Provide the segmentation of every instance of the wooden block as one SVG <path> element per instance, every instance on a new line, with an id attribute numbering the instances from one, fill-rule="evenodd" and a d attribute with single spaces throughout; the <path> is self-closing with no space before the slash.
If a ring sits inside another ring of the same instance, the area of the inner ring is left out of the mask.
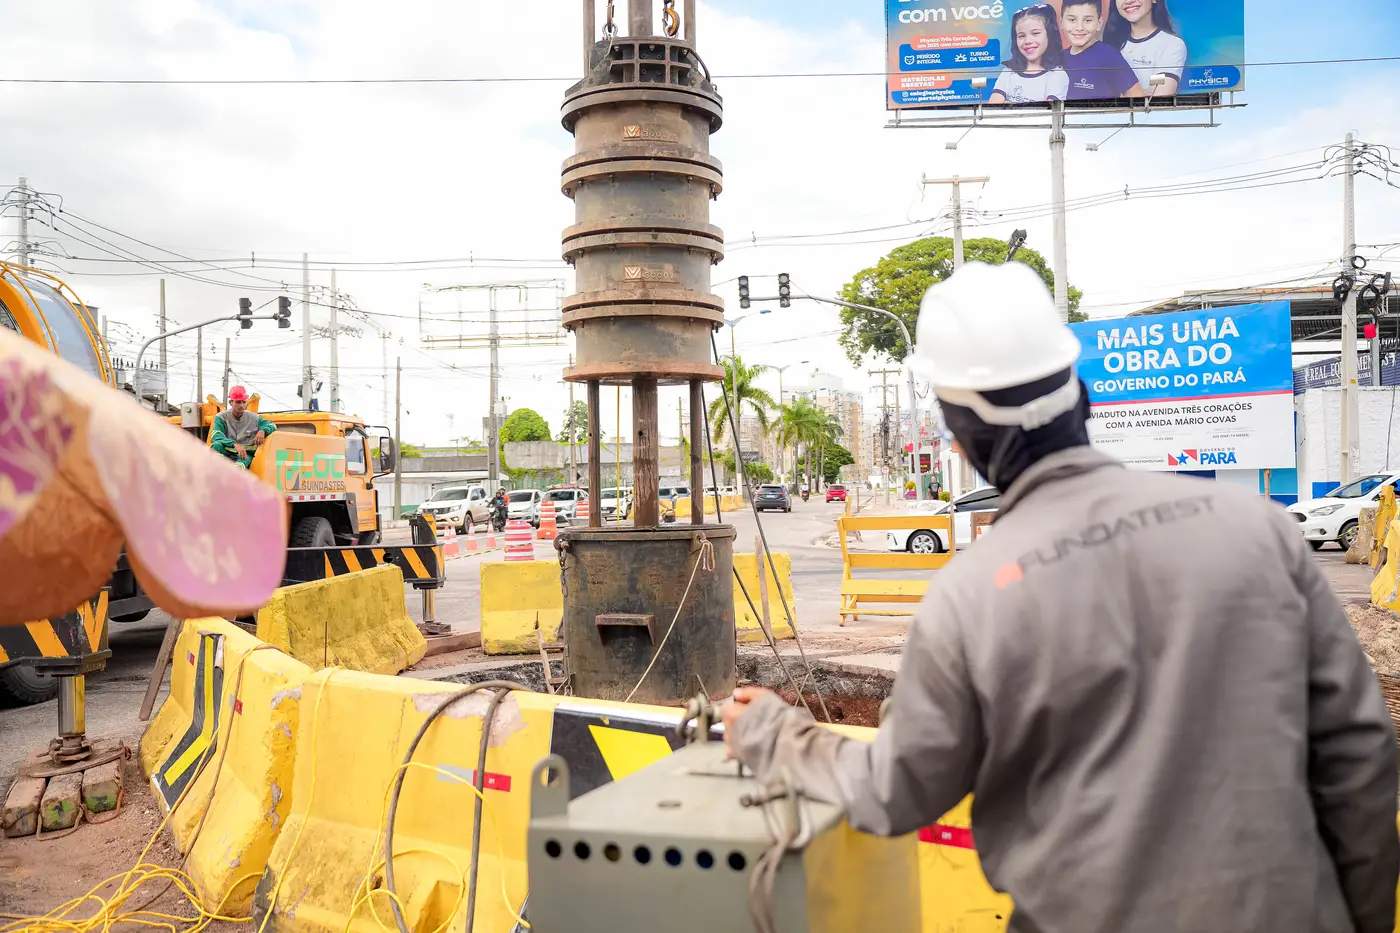
<path id="1" fill-rule="evenodd" d="M 121 786 L 121 759 L 85 770 L 82 776 L 82 797 L 85 808 L 90 813 L 108 812 L 116 808 Z"/>
<path id="2" fill-rule="evenodd" d="M 37 830 L 40 804 L 47 781 L 42 778 L 22 778 L 17 778 L 12 784 L 5 800 L 3 812 L 0 816 L 0 826 L 5 837 L 15 837 L 33 835 Z"/>
<path id="3" fill-rule="evenodd" d="M 70 773 L 51 778 L 43 795 L 41 803 L 41 825 L 44 832 L 66 829 L 76 825 L 80 812 L 80 803 L 82 779 L 81 773 Z"/>

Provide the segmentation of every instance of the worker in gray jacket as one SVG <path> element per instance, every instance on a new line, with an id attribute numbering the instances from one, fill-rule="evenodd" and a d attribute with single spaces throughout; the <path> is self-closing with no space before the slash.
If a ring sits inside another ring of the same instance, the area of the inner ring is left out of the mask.
<path id="1" fill-rule="evenodd" d="M 972 264 L 928 292 L 918 322 L 918 347 L 952 433 L 974 467 L 1004 493 L 998 521 L 977 544 L 937 573 L 913 621 L 889 707 L 873 743 L 843 738 L 765 691 L 742 688 L 724 714 L 731 751 L 764 782 L 791 781 L 804 793 L 843 806 L 853 827 L 880 835 L 900 835 L 926 827 L 972 793 L 972 831 L 987 879 L 1016 902 L 1010 931 L 1241 933 L 1390 933 L 1395 924 L 1400 845 L 1396 822 L 1397 744 L 1376 680 L 1342 609 L 1292 523 L 1277 506 L 1236 486 L 1127 469 L 1089 446 L 1087 390 L 1075 375 L 1078 341 L 1059 320 L 1044 284 L 1027 266 Z"/>

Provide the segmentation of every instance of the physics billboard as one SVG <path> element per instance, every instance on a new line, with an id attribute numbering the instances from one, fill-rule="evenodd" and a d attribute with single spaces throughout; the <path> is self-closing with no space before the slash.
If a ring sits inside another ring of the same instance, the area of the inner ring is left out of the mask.
<path id="1" fill-rule="evenodd" d="M 1052 0 L 1038 5 L 1021 0 L 987 3 L 980 0 L 887 0 L 887 109 L 994 104 L 1029 104 L 1057 100 L 1087 102 L 1126 98 L 1205 94 L 1244 88 L 1244 0 Z"/>
<path id="2" fill-rule="evenodd" d="M 1095 447 L 1131 466 L 1152 471 L 1282 469 L 1296 467 L 1290 309 L 1288 301 L 1096 321 L 1070 325 L 1083 345 L 1078 374 L 1089 389 L 1091 405 L 1090 433 Z"/>

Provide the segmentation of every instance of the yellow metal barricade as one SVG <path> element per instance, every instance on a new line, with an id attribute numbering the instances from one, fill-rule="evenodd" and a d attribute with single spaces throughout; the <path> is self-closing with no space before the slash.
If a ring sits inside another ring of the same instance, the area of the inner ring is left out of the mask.
<path id="1" fill-rule="evenodd" d="M 913 604 L 921 601 L 930 582 L 925 579 L 856 578 L 853 570 L 937 570 L 952 560 L 956 549 L 952 515 L 890 515 L 866 517 L 843 516 L 837 520 L 843 560 L 841 624 L 860 615 L 911 616 L 913 609 L 868 608 L 885 604 Z M 848 545 L 848 533 L 866 531 L 896 531 L 943 533 L 945 548 L 942 553 L 922 554 L 902 552 L 874 553 L 852 552 Z"/>

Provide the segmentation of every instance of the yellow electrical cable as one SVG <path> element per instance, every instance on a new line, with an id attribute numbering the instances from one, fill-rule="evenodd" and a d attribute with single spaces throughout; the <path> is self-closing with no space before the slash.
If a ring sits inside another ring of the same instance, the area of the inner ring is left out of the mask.
<path id="1" fill-rule="evenodd" d="M 514 920 L 526 929 L 530 929 L 530 924 L 512 906 L 506 881 L 504 867 L 506 860 L 502 833 L 490 802 L 482 791 L 478 791 L 473 782 L 443 768 L 422 762 L 412 761 L 398 765 L 390 775 L 385 791 L 375 840 L 382 838 L 394 776 L 412 767 L 434 773 L 452 782 L 464 785 L 482 800 L 484 812 L 490 821 L 497 838 L 498 857 L 502 896 L 507 911 Z M 373 903 L 373 894 L 382 892 L 399 903 L 400 911 L 405 912 L 401 900 L 386 889 L 374 888 L 364 893 L 366 885 L 374 879 L 386 860 L 380 856 L 381 845 L 377 840 L 370 854 L 371 863 L 355 895 L 345 928 L 345 933 L 349 933 L 353 918 L 360 904 L 368 901 L 371 915 L 381 930 L 397 933 L 397 927 L 386 924 L 378 914 Z M 395 858 L 425 851 L 443 858 L 460 876 L 458 899 L 446 921 L 431 933 L 444 933 L 447 923 L 454 917 L 465 895 L 467 873 L 448 854 L 427 849 L 410 849 L 395 853 Z"/>

